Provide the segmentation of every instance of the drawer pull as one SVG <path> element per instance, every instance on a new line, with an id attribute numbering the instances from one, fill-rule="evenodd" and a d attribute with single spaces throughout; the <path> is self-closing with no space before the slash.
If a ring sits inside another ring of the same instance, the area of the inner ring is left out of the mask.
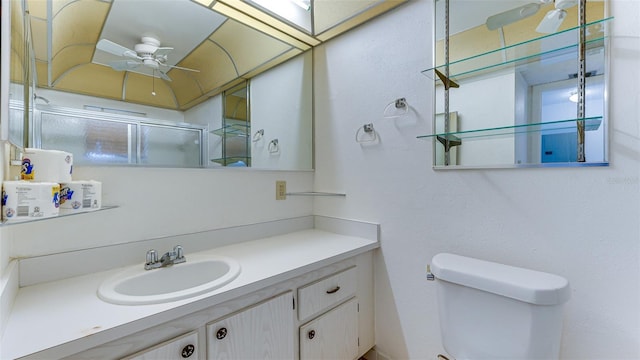
<path id="1" fill-rule="evenodd" d="M 339 291 L 340 290 L 340 286 L 337 286 L 331 289 L 326 291 L 327 294 L 333 294 Z"/>
<path id="2" fill-rule="evenodd" d="M 308 333 L 308 337 L 309 339 L 313 339 L 315 336 L 316 335 L 315 330 L 310 330 Z"/>

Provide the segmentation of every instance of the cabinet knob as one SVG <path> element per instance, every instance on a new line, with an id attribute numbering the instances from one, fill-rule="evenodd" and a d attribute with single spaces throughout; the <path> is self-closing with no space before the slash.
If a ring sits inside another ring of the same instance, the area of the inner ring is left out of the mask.
<path id="1" fill-rule="evenodd" d="M 223 328 L 221 328 L 217 331 L 216 336 L 217 339 L 220 340 L 225 338 L 227 334 L 227 330 L 224 326 Z"/>
<path id="2" fill-rule="evenodd" d="M 182 358 L 189 358 L 195 351 L 195 346 L 192 344 L 187 344 L 182 350 L 181 354 Z"/>
<path id="3" fill-rule="evenodd" d="M 310 330 L 308 333 L 308 337 L 309 339 L 313 339 L 315 336 L 315 330 Z"/>

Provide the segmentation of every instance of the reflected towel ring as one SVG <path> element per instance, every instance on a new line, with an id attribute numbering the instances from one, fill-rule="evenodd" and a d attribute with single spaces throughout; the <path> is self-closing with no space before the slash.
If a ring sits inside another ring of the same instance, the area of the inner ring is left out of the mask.
<path id="1" fill-rule="evenodd" d="M 360 143 L 373 142 L 377 140 L 377 134 L 373 126 L 373 123 L 368 123 L 370 124 L 365 124 L 357 129 L 355 136 L 355 142 Z M 362 130 L 362 134 L 361 136 L 361 132 Z M 366 134 L 367 136 L 364 135 Z"/>
<path id="2" fill-rule="evenodd" d="M 268 149 L 269 153 L 276 153 L 280 152 L 278 139 L 274 139 L 269 142 Z"/>
<path id="3" fill-rule="evenodd" d="M 409 105 L 405 98 L 399 98 L 394 101 L 390 103 L 385 107 L 384 112 L 384 118 L 394 118 L 401 117 L 407 114 L 409 110 Z"/>
<path id="4" fill-rule="evenodd" d="M 257 142 L 262 139 L 262 138 L 264 135 L 264 129 L 259 129 L 261 130 L 256 131 L 253 136 L 252 141 L 253 142 Z"/>

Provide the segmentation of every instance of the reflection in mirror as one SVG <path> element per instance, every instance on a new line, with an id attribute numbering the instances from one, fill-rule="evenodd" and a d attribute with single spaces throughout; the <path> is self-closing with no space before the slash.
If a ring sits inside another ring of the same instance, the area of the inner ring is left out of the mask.
<path id="1" fill-rule="evenodd" d="M 309 51 L 267 72 L 263 73 L 251 79 L 250 88 L 251 148 L 251 162 L 253 168 L 290 170 L 299 169 L 313 169 L 312 154 L 313 150 L 312 85 L 313 78 L 312 67 L 313 53 Z M 254 135 L 262 129 L 262 135 Z M 276 139 L 277 146 L 271 145 Z"/>
<path id="2" fill-rule="evenodd" d="M 444 17 L 446 0 L 438 0 L 436 4 L 435 67 L 424 72 L 436 81 L 436 115 L 433 135 L 423 136 L 434 139 L 434 163 L 436 167 L 486 167 L 607 165 L 607 133 L 605 93 L 606 84 L 607 34 L 606 1 L 585 1 L 585 26 L 579 26 L 579 7 L 576 1 L 497 1 L 489 0 L 475 1 L 449 0 L 449 29 L 447 38 Z M 584 59 L 585 70 L 580 75 L 579 60 Z M 578 101 L 581 78 L 585 80 L 582 86 L 582 100 Z M 580 29 L 584 29 L 584 45 L 580 45 Z M 580 160 L 580 151 L 584 151 L 585 162 Z M 577 106 L 584 101 L 584 107 Z"/>
<path id="3" fill-rule="evenodd" d="M 221 137 L 222 157 L 218 159 L 211 160 L 223 166 L 242 167 L 251 166 L 251 155 L 250 151 L 251 141 L 249 140 L 250 126 L 248 95 L 249 88 L 246 83 L 226 91 L 223 95 L 223 111 L 224 115 L 221 128 L 213 131 L 213 133 Z"/>
<path id="4" fill-rule="evenodd" d="M 35 144 L 44 149 L 60 149 L 76 154 L 85 154 L 73 163 L 82 165 L 97 164 L 125 165 L 132 164 L 183 167 L 199 167 L 202 163 L 202 153 L 201 146 L 205 127 L 201 125 L 181 123 L 173 124 L 154 119 L 142 117 L 140 113 L 128 113 L 120 109 L 114 114 L 113 109 L 91 107 L 86 110 L 78 110 L 67 107 L 37 105 L 35 111 L 34 130 L 33 134 Z"/>
<path id="5" fill-rule="evenodd" d="M 355 13 L 332 2 L 316 0 L 310 10 L 318 26 L 321 12 L 329 12 L 339 17 L 316 37 L 300 31 L 300 26 L 291 26 L 243 0 L 165 0 L 160 7 L 148 0 L 9 0 L 11 7 L 11 85 L 22 91 L 27 69 L 31 69 L 36 97 L 31 94 L 25 98 L 12 90 L 11 141 L 22 147 L 18 137 L 26 128 L 18 120 L 27 119 L 34 129 L 25 132 L 32 146 L 54 146 L 61 150 L 73 151 L 76 164 L 138 164 L 168 166 L 217 166 L 212 160 L 221 157 L 213 130 L 222 127 L 222 93 L 258 76 L 282 68 L 297 69 L 283 64 L 303 54 L 305 67 L 311 59 L 308 50 L 326 40 L 407 1 L 405 0 L 360 0 L 351 3 L 365 6 Z M 276 129 L 290 128 L 305 132 L 278 137 L 282 152 L 278 157 L 272 155 L 259 162 L 250 161 L 252 166 L 279 169 L 311 169 L 311 130 L 311 82 L 305 73 L 292 77 L 305 78 L 303 84 L 310 88 L 288 95 L 310 103 L 294 103 L 294 114 L 300 116 L 264 116 L 256 112 L 265 107 L 261 105 L 251 110 L 252 117 L 271 125 L 271 133 L 263 123 L 266 142 L 276 139 Z M 251 96 L 271 105 L 277 84 Z M 262 144 L 251 142 L 251 153 L 264 156 Z M 33 118 L 21 110 L 35 102 Z M 63 136 L 59 133 L 62 126 L 79 126 Z M 309 159 L 301 160 L 290 154 L 303 154 Z M 309 125 L 299 126 L 301 121 L 308 121 Z M 172 151 L 178 151 L 174 156 L 165 156 Z M 26 42 L 30 32 L 33 40 Z"/>
<path id="6" fill-rule="evenodd" d="M 195 106 L 220 96 L 221 92 L 244 81 L 243 77 L 254 76 L 306 51 L 310 47 L 287 36 L 254 24 L 247 25 L 195 2 L 184 0 L 165 1 L 162 6 L 150 6 L 148 1 L 118 0 L 97 2 L 90 0 L 67 1 L 11 0 L 13 15 L 12 30 L 11 86 L 20 89 L 25 67 L 35 64 L 34 80 L 38 97 L 12 98 L 10 132 L 11 142 L 23 147 L 17 136 L 26 128 L 17 120 L 28 119 L 32 129 L 29 139 L 32 146 L 73 151 L 75 164 L 133 164 L 181 167 L 209 166 L 206 134 L 213 117 L 222 119 L 222 114 L 195 114 Z M 27 10 L 32 24 L 24 28 L 33 33 L 33 44 L 27 44 L 21 20 Z M 34 100 L 34 117 L 28 118 L 22 109 Z M 29 50 L 34 53 L 29 62 Z"/>
<path id="7" fill-rule="evenodd" d="M 11 44 L 10 63 L 15 65 L 10 67 L 9 108 L 9 127 L 8 140 L 16 146 L 23 147 L 28 145 L 28 126 L 29 120 L 32 116 L 33 77 L 32 64 L 31 58 L 32 40 L 30 28 L 30 17 L 24 10 L 24 3 L 15 1 L 10 3 L 11 29 Z"/>

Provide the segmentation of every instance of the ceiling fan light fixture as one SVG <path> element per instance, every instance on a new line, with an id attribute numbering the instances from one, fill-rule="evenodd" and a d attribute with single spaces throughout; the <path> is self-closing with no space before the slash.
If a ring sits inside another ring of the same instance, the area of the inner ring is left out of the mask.
<path id="1" fill-rule="evenodd" d="M 572 90 L 574 91 L 571 91 L 568 98 L 570 102 L 577 103 L 578 101 L 578 94 L 576 90 Z"/>
<path id="2" fill-rule="evenodd" d="M 159 63 L 152 58 L 148 58 L 150 59 L 143 59 L 142 61 L 144 65 L 154 70 L 158 69 L 159 67 Z"/>
<path id="3" fill-rule="evenodd" d="M 544 17 L 536 29 L 537 32 L 542 33 L 555 33 L 559 28 L 567 15 L 566 11 L 562 9 L 555 9 L 548 12 Z"/>

